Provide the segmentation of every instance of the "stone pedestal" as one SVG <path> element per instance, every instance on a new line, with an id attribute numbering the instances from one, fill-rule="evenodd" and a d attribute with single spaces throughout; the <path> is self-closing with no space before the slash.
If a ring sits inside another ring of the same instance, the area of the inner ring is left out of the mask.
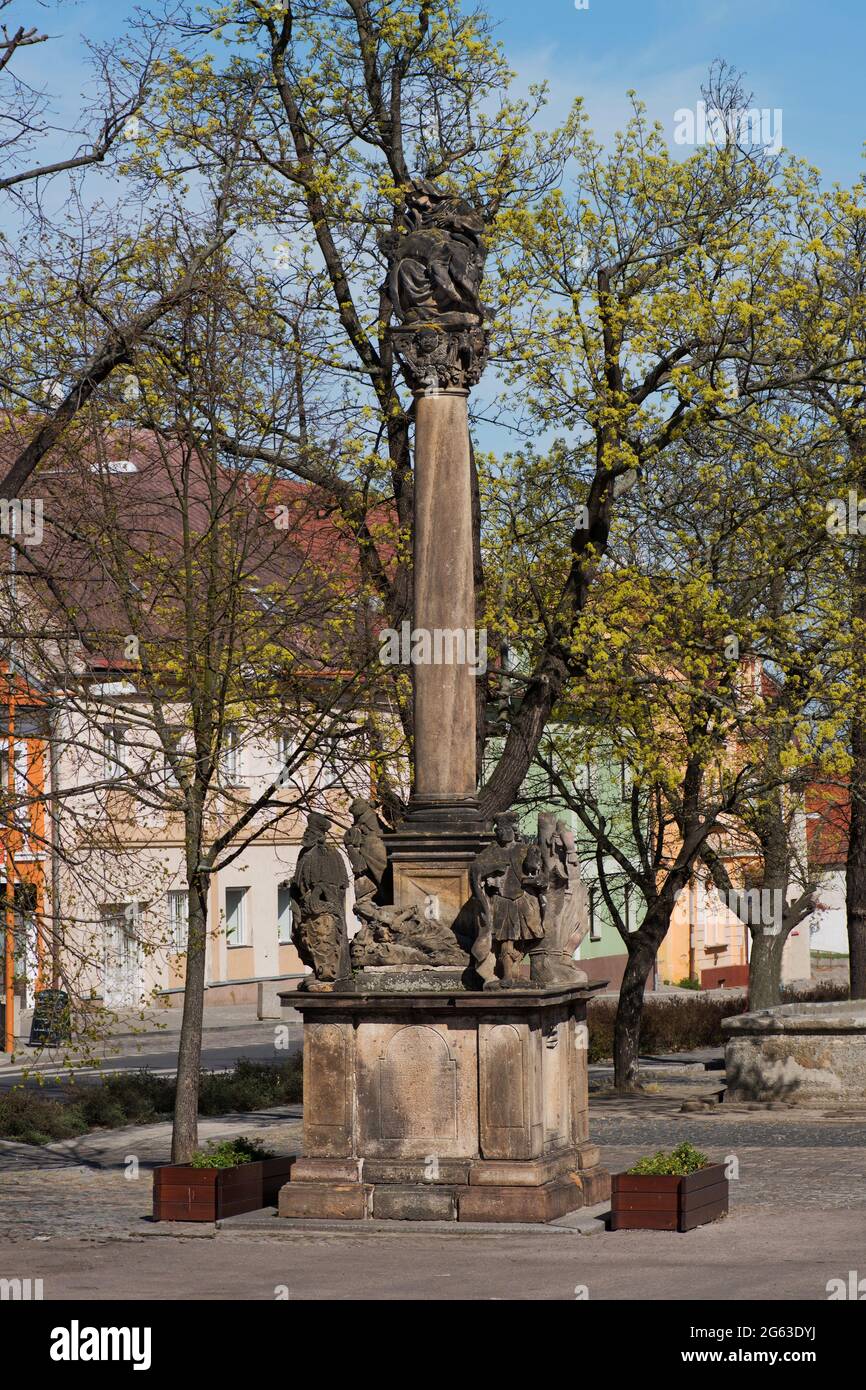
<path id="1" fill-rule="evenodd" d="M 404 995 L 383 988 L 374 993 L 283 994 L 284 1005 L 298 1009 L 304 1016 L 304 1155 L 293 1165 L 291 1181 L 280 1190 L 279 1211 L 283 1217 L 545 1222 L 606 1198 L 611 1188 L 588 1129 L 586 988 L 481 992 L 430 988 L 430 983 L 406 979 Z"/>
<path id="2" fill-rule="evenodd" d="M 866 1101 L 866 1000 L 820 1002 L 797 1002 L 727 1019 L 721 1024 L 726 1037 L 725 1059 L 727 1082 L 725 1101 L 770 1103 L 777 1102 L 813 1107 L 862 1106 Z"/>

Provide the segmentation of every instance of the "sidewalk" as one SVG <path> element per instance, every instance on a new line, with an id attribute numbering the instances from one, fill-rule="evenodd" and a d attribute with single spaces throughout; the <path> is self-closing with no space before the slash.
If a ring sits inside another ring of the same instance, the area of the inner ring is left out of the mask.
<path id="1" fill-rule="evenodd" d="M 41 1149 L 0 1143 L 0 1276 L 43 1278 L 46 1298 L 229 1299 L 482 1299 L 692 1299 L 754 1301 L 770 1298 L 826 1300 L 828 1280 L 862 1268 L 866 1242 L 866 1116 L 725 1110 L 683 1115 L 679 1093 L 687 1083 L 672 1083 L 660 1094 L 592 1100 L 590 1126 L 606 1167 L 619 1172 L 643 1154 L 688 1139 L 717 1160 L 737 1159 L 729 1218 L 683 1235 L 666 1232 L 608 1232 L 601 1207 L 548 1227 L 464 1228 L 415 1222 L 321 1224 L 283 1221 L 270 1211 L 230 1219 L 215 1226 L 151 1222 L 151 1167 L 169 1156 L 170 1126 L 166 1123 L 96 1133 Z M 280 1152 L 301 1151 L 301 1106 L 202 1120 L 201 1139 L 248 1133 Z"/>
<path id="2" fill-rule="evenodd" d="M 108 1025 L 105 1035 L 113 1041 L 140 1040 L 145 1038 L 176 1037 L 180 1033 L 182 1018 L 182 1007 L 153 1007 L 146 1010 L 121 1010 Z M 259 1019 L 255 1002 L 235 1005 L 216 1005 L 206 1008 L 204 1015 L 204 1032 L 224 1032 L 259 1024 L 272 1026 L 280 1021 L 291 1022 L 300 1021 L 300 1016 L 295 1009 L 283 1009 L 284 1019 Z M 26 1048 L 33 1010 L 25 1010 L 21 1016 L 20 1035 L 16 1037 L 16 1050 Z M 0 1054 L 4 1058 L 9 1054 Z"/>

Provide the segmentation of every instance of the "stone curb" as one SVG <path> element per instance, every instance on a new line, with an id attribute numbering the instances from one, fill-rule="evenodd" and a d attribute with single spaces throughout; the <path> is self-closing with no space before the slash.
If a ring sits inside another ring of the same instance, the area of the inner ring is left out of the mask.
<path id="1" fill-rule="evenodd" d="M 604 1203 L 569 1214 L 552 1223 L 511 1223 L 412 1221 L 324 1221 L 277 1218 L 274 1209 L 244 1214 L 214 1223 L 156 1223 L 135 1231 L 135 1236 L 149 1238 L 200 1239 L 221 1236 L 280 1240 L 292 1235 L 383 1236 L 407 1236 L 430 1235 L 456 1237 L 468 1235 L 494 1237 L 501 1235 L 535 1234 L 539 1233 L 578 1236 L 599 1234 L 607 1229 L 605 1217 L 609 1214 L 610 1204 Z"/>

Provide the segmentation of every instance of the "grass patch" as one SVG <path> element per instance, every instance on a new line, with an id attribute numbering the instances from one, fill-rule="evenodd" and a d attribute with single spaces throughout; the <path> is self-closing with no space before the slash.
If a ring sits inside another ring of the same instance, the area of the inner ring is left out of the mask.
<path id="1" fill-rule="evenodd" d="M 76 1136 L 101 1128 L 114 1128 L 168 1119 L 174 1110 L 175 1079 L 156 1076 L 145 1069 L 107 1075 L 95 1083 L 70 1086 L 63 1097 L 46 1097 L 38 1086 L 24 1085 L 0 1096 L 0 1138 L 39 1146 Z M 277 1065 L 241 1059 L 230 1073 L 202 1072 L 199 1111 L 203 1116 L 252 1111 L 300 1101 L 302 1097 L 302 1057 L 299 1052 Z"/>

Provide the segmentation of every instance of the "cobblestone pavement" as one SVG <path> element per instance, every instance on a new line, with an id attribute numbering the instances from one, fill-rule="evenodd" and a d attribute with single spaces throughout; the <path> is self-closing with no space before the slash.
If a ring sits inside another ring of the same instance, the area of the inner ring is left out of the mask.
<path id="1" fill-rule="evenodd" d="M 85 1241 L 129 1236 L 149 1220 L 152 1200 L 152 1168 L 170 1160 L 170 1124 L 164 1123 L 94 1133 L 43 1148 L 0 1142 L 0 1240 L 26 1241 L 71 1236 Z M 300 1105 L 200 1121 L 200 1140 L 245 1134 L 254 1135 L 277 1153 L 299 1152 L 302 1137 Z"/>
<path id="2" fill-rule="evenodd" d="M 557 1300 L 573 1304 L 567 1325 L 577 1327 L 584 1355 L 596 1356 L 601 1372 L 610 1364 L 611 1347 L 591 1307 L 600 1300 L 705 1300 L 708 1310 L 696 1320 L 735 1318 L 760 1325 L 762 1299 L 806 1300 L 791 1311 L 791 1321 L 809 1325 L 811 1303 L 827 1300 L 829 1280 L 865 1274 L 866 1217 L 861 1213 L 793 1209 L 734 1215 L 688 1233 L 627 1231 L 586 1236 L 557 1230 L 429 1232 L 397 1222 L 393 1234 L 359 1230 L 347 1235 L 283 1229 L 275 1217 L 273 1236 L 196 1231 L 196 1238 L 140 1238 L 85 1242 L 64 1237 L 46 1242 L 0 1243 L 0 1276 L 43 1279 L 45 1299 L 228 1300 L 527 1300 Z M 281 1302 L 274 1333 L 297 1326 Z M 652 1339 L 641 1349 L 645 1359 L 653 1359 Z M 726 1302 L 740 1306 L 736 1314 L 721 1311 Z M 573 1301 L 589 1297 L 589 1308 Z"/>
<path id="3" fill-rule="evenodd" d="M 630 1165 L 641 1155 L 688 1139 L 715 1159 L 736 1158 L 739 1174 L 731 1189 L 733 1211 L 799 1209 L 833 1211 L 866 1208 L 866 1116 L 828 1117 L 817 1112 L 802 1116 L 791 1111 L 727 1111 L 721 1106 L 705 1113 L 681 1113 L 682 1096 L 665 1095 L 593 1100 L 591 1111 L 592 1136 L 602 1147 L 602 1162 L 614 1172 Z M 0 1142 L 0 1240 L 20 1241 L 69 1238 L 86 1241 L 124 1238 L 142 1230 L 150 1215 L 152 1166 L 169 1159 L 170 1129 L 167 1123 L 96 1133 L 41 1149 Z M 300 1152 L 302 1135 L 300 1105 L 201 1121 L 201 1140 L 243 1133 L 254 1134 L 277 1152 Z"/>

